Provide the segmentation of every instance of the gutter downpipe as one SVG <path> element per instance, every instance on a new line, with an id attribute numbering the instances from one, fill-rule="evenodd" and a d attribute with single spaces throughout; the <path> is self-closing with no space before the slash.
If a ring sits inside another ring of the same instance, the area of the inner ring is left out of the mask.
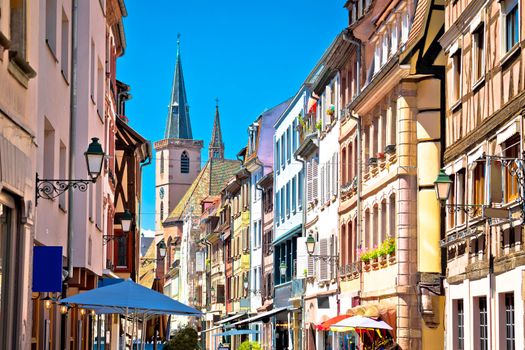
<path id="1" fill-rule="evenodd" d="M 362 200 L 361 196 L 362 192 L 362 143 L 361 139 L 362 125 L 362 121 L 359 115 L 353 110 L 351 110 L 349 118 L 357 122 L 357 230 L 358 236 L 357 238 L 360 249 L 362 246 Z M 356 84 L 356 90 L 359 95 L 361 88 L 361 41 L 349 33 L 347 29 L 343 34 L 343 40 L 348 42 L 356 47 L 356 57 L 357 55 L 356 69 L 358 73 Z M 360 272 L 360 284 L 359 297 L 364 285 L 363 276 Z"/>
<path id="2" fill-rule="evenodd" d="M 72 0 L 72 35 L 71 42 L 72 46 L 71 59 L 71 79 L 70 102 L 70 111 L 69 146 L 70 146 L 68 171 L 70 180 L 76 178 L 75 175 L 74 164 L 76 149 L 75 140 L 76 142 L 76 131 L 75 133 L 77 114 L 77 95 L 76 82 L 77 78 L 78 36 L 78 30 L 77 26 L 78 18 L 78 0 Z M 73 233 L 73 217 L 72 219 L 74 197 L 71 191 L 68 200 L 67 238 L 67 259 L 68 271 L 67 280 L 71 279 L 73 276 L 73 268 L 72 263 L 73 247 L 72 243 Z"/>
<path id="3" fill-rule="evenodd" d="M 306 290 L 306 283 L 304 283 L 302 292 L 301 297 L 301 326 L 303 334 L 302 335 L 301 344 L 300 344 L 303 349 L 306 349 L 307 335 L 306 327 L 305 322 L 306 321 L 305 317 L 305 313 L 304 298 Z M 301 198 L 302 204 L 302 237 L 306 237 L 306 230 L 305 226 L 307 218 L 306 195 L 305 191 L 303 191 L 302 200 Z M 306 161 L 294 154 L 294 159 L 302 163 L 302 169 L 301 171 L 305 170 L 306 166 Z M 303 173 L 303 184 L 302 182 L 303 189 L 306 189 L 306 174 Z"/>

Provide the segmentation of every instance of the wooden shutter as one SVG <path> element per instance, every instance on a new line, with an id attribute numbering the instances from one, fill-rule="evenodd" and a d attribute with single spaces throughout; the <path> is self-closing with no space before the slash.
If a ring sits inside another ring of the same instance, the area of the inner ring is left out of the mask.
<path id="1" fill-rule="evenodd" d="M 320 201 L 323 202 L 325 201 L 325 167 L 323 166 L 321 166 L 320 185 L 321 189 L 320 194 Z"/>
<path id="2" fill-rule="evenodd" d="M 312 202 L 313 198 L 313 189 L 312 164 L 312 159 L 311 161 L 306 163 L 306 179 L 307 185 L 306 183 L 307 191 L 307 203 L 308 203 Z"/>
<path id="3" fill-rule="evenodd" d="M 329 278 L 328 271 L 328 263 L 321 259 L 319 260 L 320 266 L 319 277 L 321 281 L 327 280 Z M 328 253 L 328 241 L 326 238 L 322 238 L 319 243 L 320 247 L 320 255 L 324 256 L 329 254 Z"/>
<path id="4" fill-rule="evenodd" d="M 335 197 L 337 195 L 338 187 L 338 153 L 334 153 L 332 157 L 332 175 L 333 177 L 332 184 L 333 190 L 332 188 L 332 193 Z"/>
<path id="5" fill-rule="evenodd" d="M 319 199 L 318 196 L 318 160 L 313 158 L 312 163 L 312 167 L 311 171 L 312 175 L 312 200 L 316 200 Z"/>
<path id="6" fill-rule="evenodd" d="M 325 201 L 329 201 L 331 197 L 331 193 L 332 189 L 331 185 L 332 181 L 331 174 L 331 163 L 332 162 L 328 161 L 325 166 L 326 170 L 326 184 Z"/>

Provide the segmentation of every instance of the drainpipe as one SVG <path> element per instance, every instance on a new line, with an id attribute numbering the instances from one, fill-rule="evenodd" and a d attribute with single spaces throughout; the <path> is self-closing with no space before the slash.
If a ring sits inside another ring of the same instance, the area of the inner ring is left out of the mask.
<path id="1" fill-rule="evenodd" d="M 304 348 L 306 348 L 307 337 L 305 333 L 305 312 L 304 297 L 306 286 L 305 282 L 303 286 L 303 291 L 301 295 L 301 304 L 302 308 L 301 315 L 302 313 L 301 320 L 301 328 L 303 332 L 302 343 L 301 345 L 304 345 Z M 307 218 L 306 198 L 306 194 L 303 189 L 302 201 L 302 237 L 306 237 L 306 230 L 305 226 Z M 306 169 L 306 161 L 294 154 L 294 159 L 302 163 L 302 170 Z M 302 185 L 304 190 L 306 188 L 306 174 L 303 173 L 303 181 Z"/>
<path id="2" fill-rule="evenodd" d="M 356 112 L 352 110 L 349 118 L 357 122 L 357 127 L 357 243 L 361 249 L 362 243 L 362 200 L 361 196 L 362 192 L 362 145 L 361 140 L 362 124 L 362 120 Z M 356 69 L 358 73 L 356 84 L 356 93 L 359 94 L 361 89 L 361 41 L 353 36 L 347 29 L 343 34 L 343 39 L 356 47 L 356 57 L 357 55 Z M 364 283 L 362 273 L 360 273 L 360 293 L 363 289 Z"/>
<path id="3" fill-rule="evenodd" d="M 72 35 L 71 42 L 72 46 L 71 59 L 71 73 L 70 106 L 69 151 L 70 149 L 69 155 L 68 178 L 72 179 L 76 178 L 74 168 L 75 155 L 77 150 L 75 145 L 76 137 L 76 131 L 75 133 L 77 114 L 77 97 L 76 82 L 77 78 L 78 36 L 77 22 L 78 18 L 78 0 L 72 0 Z M 67 256 L 68 274 L 67 279 L 71 279 L 73 276 L 73 268 L 72 263 L 73 247 L 72 243 L 73 233 L 73 217 L 72 219 L 74 197 L 71 192 L 68 199 L 67 239 Z"/>
<path id="4" fill-rule="evenodd" d="M 140 163 L 140 180 L 139 178 L 141 185 L 141 197 L 139 201 L 138 202 L 137 225 L 139 229 L 139 245 L 140 247 L 141 231 L 141 222 L 142 200 L 142 180 L 143 168 L 146 166 L 151 164 L 152 160 L 151 149 L 151 145 L 149 141 L 144 144 L 146 145 L 145 146 L 147 151 L 147 159 Z M 139 258 L 138 265 L 137 264 L 139 272 L 140 270 L 140 260 Z M 155 269 L 155 277 L 157 277 L 157 269 Z M 169 246 L 168 249 L 170 249 Z"/>

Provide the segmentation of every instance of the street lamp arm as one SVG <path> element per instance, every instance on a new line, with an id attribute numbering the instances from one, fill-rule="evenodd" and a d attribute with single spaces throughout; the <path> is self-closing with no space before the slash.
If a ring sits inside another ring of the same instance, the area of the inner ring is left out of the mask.
<path id="1" fill-rule="evenodd" d="M 339 260 L 339 256 L 337 255 L 320 255 L 310 254 L 308 255 L 314 259 L 314 261 L 322 260 L 326 262 L 330 262 L 333 261 L 337 263 L 338 265 Z"/>
<path id="2" fill-rule="evenodd" d="M 40 179 L 37 173 L 36 178 L 36 205 L 39 198 L 51 199 L 55 198 L 59 196 L 71 188 L 72 189 L 76 189 L 82 192 L 86 192 L 89 184 L 94 182 L 97 180 L 87 179 L 68 180 L 66 179 Z"/>

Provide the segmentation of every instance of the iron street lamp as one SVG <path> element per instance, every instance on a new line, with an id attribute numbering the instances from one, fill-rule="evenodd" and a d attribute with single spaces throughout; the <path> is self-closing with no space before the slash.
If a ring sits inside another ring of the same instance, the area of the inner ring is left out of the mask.
<path id="1" fill-rule="evenodd" d="M 104 244 L 112 240 L 116 240 L 121 241 L 127 238 L 128 233 L 131 231 L 131 227 L 133 220 L 133 216 L 128 209 L 126 209 L 120 218 L 121 227 L 123 234 L 121 235 L 105 235 L 103 236 L 104 242 Z"/>
<path id="2" fill-rule="evenodd" d="M 39 198 L 52 199 L 57 197 L 70 189 L 77 189 L 83 193 L 87 190 L 89 183 L 95 183 L 100 175 L 102 170 L 103 161 L 105 156 L 104 152 L 98 138 L 94 137 L 89 145 L 87 150 L 84 154 L 86 161 L 89 179 L 80 179 L 76 180 L 64 179 L 40 179 L 37 172 L 36 177 L 36 186 L 35 190 L 36 194 L 35 203 L 37 207 Z"/>
<path id="3" fill-rule="evenodd" d="M 158 250 L 160 258 L 141 258 L 142 263 L 140 264 L 143 266 L 147 264 L 147 263 L 158 262 L 163 261 L 166 255 L 167 249 L 166 245 L 163 239 L 157 245 Z"/>
<path id="4" fill-rule="evenodd" d="M 482 204 L 446 204 L 446 202 L 449 198 L 452 186 L 452 181 L 449 176 L 445 173 L 444 169 L 441 169 L 434 183 L 435 190 L 437 198 L 440 201 L 441 207 L 446 208 L 449 213 L 459 212 L 461 211 L 472 217 L 479 214 L 479 210 L 485 206 Z"/>
<path id="5" fill-rule="evenodd" d="M 256 295 L 257 294 L 261 294 L 261 291 L 259 290 L 253 290 L 249 289 L 249 281 L 247 276 L 246 276 L 243 281 L 244 288 L 248 293 Z M 284 264 L 285 267 L 284 274 L 282 272 L 284 270 L 281 270 L 281 273 L 283 275 L 286 273 L 286 264 Z M 281 269 L 283 265 L 281 264 Z"/>
<path id="6" fill-rule="evenodd" d="M 287 265 L 285 261 L 282 261 L 280 264 L 280 272 L 281 276 L 285 276 L 287 272 Z"/>
<path id="7" fill-rule="evenodd" d="M 337 291 L 336 289 L 337 312 L 338 316 L 340 313 L 340 278 L 339 273 L 340 275 L 339 262 L 339 255 L 317 255 L 313 254 L 315 250 L 316 241 L 312 234 L 310 233 L 306 240 L 306 248 L 309 255 L 311 257 L 315 260 L 314 261 L 320 260 L 331 263 L 335 263 Z"/>

